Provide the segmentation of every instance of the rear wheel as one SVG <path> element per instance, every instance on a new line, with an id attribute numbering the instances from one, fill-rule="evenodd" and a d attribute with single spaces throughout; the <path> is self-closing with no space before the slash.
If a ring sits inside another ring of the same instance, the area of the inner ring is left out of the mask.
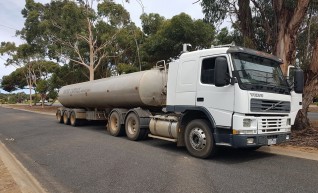
<path id="1" fill-rule="evenodd" d="M 70 123 L 70 119 L 69 119 L 67 114 L 69 114 L 65 111 L 63 114 L 63 121 L 65 125 L 69 125 Z"/>
<path id="2" fill-rule="evenodd" d="M 140 127 L 140 122 L 139 117 L 135 114 L 137 113 L 132 112 L 130 113 L 129 113 L 126 119 L 125 124 L 125 128 L 126 134 L 128 138 L 129 139 L 135 141 L 139 140 L 144 138 L 146 131 L 145 129 L 141 128 Z"/>
<path id="3" fill-rule="evenodd" d="M 70 123 L 73 127 L 74 125 L 74 127 L 79 125 L 80 120 L 76 118 L 76 114 L 73 110 L 70 115 L 70 119 L 69 117 Z"/>
<path id="4" fill-rule="evenodd" d="M 56 115 L 57 120 L 59 123 L 63 123 L 63 119 L 62 112 L 61 110 L 57 110 Z"/>
<path id="5" fill-rule="evenodd" d="M 109 117 L 108 124 L 108 130 L 110 134 L 110 135 L 115 136 L 120 136 L 124 134 L 125 130 L 125 128 L 120 123 L 120 117 L 117 111 L 113 111 Z"/>
<path id="6" fill-rule="evenodd" d="M 200 158 L 207 158 L 213 155 L 215 155 L 216 151 L 216 149 L 213 137 L 211 130 L 207 121 L 203 119 L 197 119 L 199 120 L 194 120 L 189 123 L 188 124 L 185 129 L 185 144 L 188 151 L 192 156 Z"/>

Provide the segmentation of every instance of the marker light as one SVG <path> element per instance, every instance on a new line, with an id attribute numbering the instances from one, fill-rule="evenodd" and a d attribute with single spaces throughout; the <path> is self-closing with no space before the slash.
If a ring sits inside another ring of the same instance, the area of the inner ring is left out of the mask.
<path id="1" fill-rule="evenodd" d="M 247 138 L 247 144 L 254 144 L 254 138 Z"/>

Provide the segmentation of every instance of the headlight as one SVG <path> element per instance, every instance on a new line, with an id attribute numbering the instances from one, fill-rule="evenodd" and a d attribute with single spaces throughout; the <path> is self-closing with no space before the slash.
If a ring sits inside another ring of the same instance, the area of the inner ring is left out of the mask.
<path id="1" fill-rule="evenodd" d="M 286 122 L 287 127 L 288 126 L 291 125 L 291 118 L 288 118 Z"/>
<path id="2" fill-rule="evenodd" d="M 250 119 L 243 119 L 243 127 L 251 127 L 251 124 L 252 120 Z"/>

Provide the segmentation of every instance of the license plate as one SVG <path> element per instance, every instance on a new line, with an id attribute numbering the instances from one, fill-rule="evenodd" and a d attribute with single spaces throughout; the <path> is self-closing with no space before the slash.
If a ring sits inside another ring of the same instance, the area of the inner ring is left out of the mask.
<path id="1" fill-rule="evenodd" d="M 277 143 L 277 139 L 275 138 L 271 139 L 268 139 L 268 145 L 273 145 Z"/>

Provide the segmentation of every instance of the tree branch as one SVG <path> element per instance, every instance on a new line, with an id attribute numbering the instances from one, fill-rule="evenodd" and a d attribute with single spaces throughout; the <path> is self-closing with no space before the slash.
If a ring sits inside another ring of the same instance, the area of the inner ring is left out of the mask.
<path id="1" fill-rule="evenodd" d="M 70 60 L 76 63 L 84 66 L 88 69 L 90 68 L 85 64 L 87 63 L 83 63 L 81 62 L 70 58 Z"/>
<path id="2" fill-rule="evenodd" d="M 300 26 L 307 11 L 309 4 L 310 0 L 300 0 L 302 1 L 298 1 L 296 9 L 294 11 L 293 17 L 291 19 L 288 26 L 289 30 L 293 31 L 297 31 Z"/>

